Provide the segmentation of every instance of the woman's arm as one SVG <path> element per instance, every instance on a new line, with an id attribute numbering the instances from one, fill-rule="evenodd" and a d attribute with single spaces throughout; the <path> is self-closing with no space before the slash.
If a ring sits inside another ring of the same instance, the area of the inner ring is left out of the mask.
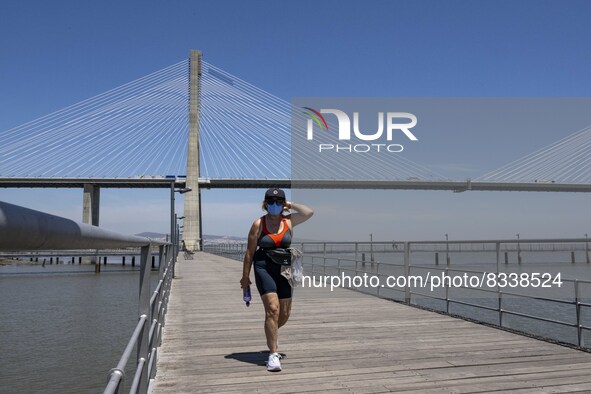
<path id="1" fill-rule="evenodd" d="M 240 282 L 243 289 L 250 285 L 252 283 L 249 277 L 252 264 L 253 257 L 257 247 L 257 239 L 259 231 L 260 223 L 260 219 L 256 219 L 253 223 L 249 232 L 248 237 L 247 248 L 244 256 L 243 267 L 243 274 Z"/>
<path id="2" fill-rule="evenodd" d="M 286 202 L 288 209 L 292 209 L 296 211 L 290 215 L 292 226 L 295 226 L 304 222 L 312 217 L 314 213 L 312 209 L 302 204 L 298 204 L 291 202 Z"/>

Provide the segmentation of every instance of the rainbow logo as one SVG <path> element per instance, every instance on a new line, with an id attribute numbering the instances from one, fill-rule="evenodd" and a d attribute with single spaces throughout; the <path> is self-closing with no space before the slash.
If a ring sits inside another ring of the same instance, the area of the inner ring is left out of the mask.
<path id="1" fill-rule="evenodd" d="M 302 107 L 305 109 L 311 112 L 304 111 L 303 113 L 311 117 L 322 130 L 328 130 L 328 125 L 325 119 L 321 113 L 309 107 Z"/>

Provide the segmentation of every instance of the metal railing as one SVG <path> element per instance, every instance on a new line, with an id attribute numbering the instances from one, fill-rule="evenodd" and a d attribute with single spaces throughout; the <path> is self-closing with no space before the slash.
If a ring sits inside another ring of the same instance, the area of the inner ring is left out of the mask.
<path id="1" fill-rule="evenodd" d="M 545 339 L 556 340 L 589 349 L 585 342 L 585 335 L 591 328 L 586 322 L 586 316 L 591 317 L 591 288 L 588 239 L 540 239 L 461 241 L 367 242 L 309 242 L 293 244 L 304 252 L 304 268 L 307 275 L 338 275 L 361 276 L 365 274 L 377 276 L 381 285 L 391 276 L 403 276 L 407 278 L 421 276 L 425 286 L 414 286 L 410 280 L 405 281 L 404 286 L 350 287 L 351 289 L 412 305 L 426 307 L 451 315 L 458 315 L 516 331 L 532 334 Z M 560 275 L 562 284 L 559 290 L 543 292 L 527 286 L 500 286 L 499 275 L 520 271 L 519 275 L 527 273 L 530 268 L 535 270 L 550 269 L 573 270 L 573 266 L 586 271 L 587 277 L 582 279 L 575 274 L 570 278 L 566 275 Z M 509 317 L 517 318 L 555 325 L 577 331 L 573 341 L 534 331 L 536 327 L 517 326 Z M 456 286 L 452 283 L 443 281 L 436 291 L 429 291 L 435 276 L 446 277 L 465 275 L 485 278 L 482 274 L 493 274 L 492 286 Z M 206 246 L 207 251 L 238 260 L 242 260 L 246 244 L 218 244 Z M 550 310 L 555 310 L 559 318 L 546 315 Z M 480 311 L 476 313 L 467 313 L 466 309 Z M 494 313 L 493 318 L 482 312 Z"/>
<path id="2" fill-rule="evenodd" d="M 173 269 L 178 251 L 174 245 L 162 245 L 159 249 L 159 258 L 166 263 L 161 264 L 159 270 L 159 280 L 154 291 L 150 293 L 150 270 L 148 263 L 151 254 L 149 246 L 142 247 L 141 254 L 140 283 L 139 310 L 139 318 L 135 329 L 116 367 L 109 371 L 109 380 L 103 393 L 119 393 L 121 382 L 125 376 L 125 368 L 131 356 L 133 349 L 137 347 L 137 365 L 129 393 L 145 393 L 153 383 L 156 373 L 158 349 L 161 344 L 161 339 L 173 275 Z"/>
<path id="3" fill-rule="evenodd" d="M 125 368 L 135 347 L 137 350 L 137 363 L 131 386 L 130 393 L 146 393 L 153 382 L 156 372 L 156 364 L 158 349 L 161 343 L 161 337 L 178 250 L 177 237 L 171 243 L 157 242 L 145 237 L 131 236 L 124 235 L 86 224 L 75 222 L 71 220 L 0 201 L 0 251 L 12 252 L 16 251 L 98 249 L 127 248 L 140 248 L 139 314 L 138 323 L 116 367 L 109 371 L 108 380 L 104 393 L 119 393 L 125 373 Z M 153 247 L 158 247 L 159 261 L 159 280 L 155 289 L 150 292 L 150 277 L 151 269 L 149 262 Z"/>
<path id="4" fill-rule="evenodd" d="M 236 260 L 242 260 L 246 249 L 246 243 L 217 243 L 215 244 L 204 244 L 203 249 L 204 251 L 226 257 Z"/>

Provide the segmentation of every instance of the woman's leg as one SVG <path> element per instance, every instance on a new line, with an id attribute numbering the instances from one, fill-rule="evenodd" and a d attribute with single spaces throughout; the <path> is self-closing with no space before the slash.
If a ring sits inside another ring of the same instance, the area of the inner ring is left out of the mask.
<path id="1" fill-rule="evenodd" d="M 261 261 L 255 261 L 254 266 L 256 283 L 264 305 L 265 311 L 265 332 L 268 346 L 271 353 L 277 352 L 277 347 L 278 329 L 285 325 L 290 316 L 292 301 L 292 289 L 288 281 L 280 273 L 281 269 L 279 265 L 261 259 Z"/>
<path id="2" fill-rule="evenodd" d="M 279 328 L 286 324 L 290 316 L 291 311 L 292 299 L 293 298 L 286 298 L 282 299 L 279 299 L 279 305 L 280 305 L 278 321 L 278 328 Z"/>
<path id="3" fill-rule="evenodd" d="M 265 310 L 265 333 L 267 341 L 267 345 L 271 353 L 277 352 L 277 332 L 279 327 L 280 305 L 280 301 L 276 293 L 269 293 L 261 295 L 261 298 L 263 302 Z"/>

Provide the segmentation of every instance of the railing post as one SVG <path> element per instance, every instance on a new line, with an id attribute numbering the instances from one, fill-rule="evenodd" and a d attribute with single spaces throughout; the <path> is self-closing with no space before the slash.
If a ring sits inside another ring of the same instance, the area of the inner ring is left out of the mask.
<path id="1" fill-rule="evenodd" d="M 449 314 L 450 312 L 450 303 L 449 292 L 450 284 L 448 280 L 445 280 L 445 293 L 446 309 L 446 313 Z M 449 265 L 446 265 L 445 271 L 445 278 L 449 278 Z"/>
<path id="2" fill-rule="evenodd" d="M 165 323 L 166 314 L 166 310 L 171 288 L 172 278 L 172 263 L 173 265 L 172 256 L 172 245 L 168 245 L 166 248 L 167 262 L 167 266 L 168 270 L 166 274 L 163 278 L 164 289 L 162 293 L 162 310 L 160 320 L 162 327 Z M 161 343 L 161 337 L 160 340 Z"/>
<path id="3" fill-rule="evenodd" d="M 167 245 L 161 245 L 159 249 L 159 256 L 160 260 L 159 265 L 159 271 L 158 276 L 159 280 L 163 280 L 164 272 L 166 268 L 168 262 L 169 254 L 169 246 Z"/>
<path id="4" fill-rule="evenodd" d="M 575 293 L 576 313 L 577 335 L 577 342 L 579 347 L 582 347 L 584 344 L 582 332 L 581 317 L 581 307 L 579 297 L 579 283 L 577 279 L 574 280 Z"/>
<path id="5" fill-rule="evenodd" d="M 150 349 L 149 338 L 150 324 L 151 320 L 150 311 L 150 274 L 151 270 L 148 264 L 151 253 L 151 245 L 141 247 L 140 289 L 139 292 L 139 316 L 145 315 L 146 317 L 138 342 L 138 348 L 137 357 L 138 365 L 143 360 L 143 368 L 141 374 L 138 391 L 141 393 L 147 392 L 149 377 L 147 376 L 148 358 Z"/>
<path id="6" fill-rule="evenodd" d="M 499 318 L 499 326 L 502 327 L 503 327 L 503 319 L 502 300 L 502 291 L 499 287 L 498 292 L 498 300 Z M 498 288 L 498 284 L 497 282 L 497 286 Z"/>
<path id="7" fill-rule="evenodd" d="M 410 304 L 411 297 L 409 283 L 408 279 L 410 274 L 410 242 L 404 242 L 404 272 L 405 276 L 407 279 L 405 282 L 405 302 L 406 304 Z"/>
<path id="8" fill-rule="evenodd" d="M 161 346 L 161 328 L 164 322 L 164 313 L 167 294 L 168 290 L 167 285 L 167 278 L 163 275 L 169 265 L 170 248 L 169 244 L 161 247 L 162 251 L 160 252 L 161 256 L 159 271 L 159 281 L 163 281 L 159 292 L 157 301 L 159 306 L 157 310 L 158 314 L 157 318 L 159 327 L 158 328 L 157 346 Z"/>
<path id="9" fill-rule="evenodd" d="M 156 295 L 151 311 L 151 323 L 156 323 L 151 342 L 149 343 L 151 355 L 151 362 L 147 363 L 149 368 L 151 367 L 149 376 L 147 377 L 148 381 L 156 376 L 157 368 L 158 347 L 161 345 L 161 335 L 162 301 L 163 297 L 162 297 L 165 287 L 163 279 L 163 272 L 166 264 L 165 247 L 164 245 L 159 245 L 159 271 L 158 275 L 160 286 L 160 288 Z"/>
<path id="10" fill-rule="evenodd" d="M 501 249 L 500 242 L 496 242 L 496 281 L 498 304 L 498 314 L 499 326 L 502 327 L 502 302 L 500 289 L 498 281 L 499 273 L 500 273 L 501 255 Z"/>
<path id="11" fill-rule="evenodd" d="M 370 261 L 373 267 L 374 258 L 373 251 L 373 235 L 374 234 L 370 233 Z"/>
<path id="12" fill-rule="evenodd" d="M 495 244 L 496 258 L 496 273 L 498 277 L 498 275 L 500 271 L 501 257 L 501 249 L 500 242 L 496 242 Z"/>
<path id="13" fill-rule="evenodd" d="M 176 277 L 175 276 L 175 264 L 177 259 L 178 251 L 178 232 L 177 215 L 175 212 L 174 217 L 174 221 L 175 225 L 173 227 L 173 235 L 171 235 L 172 247 L 172 263 L 171 267 L 172 273 L 172 278 Z"/>
<path id="14" fill-rule="evenodd" d="M 175 238 L 175 232 L 177 217 L 175 207 L 175 182 L 173 181 L 170 186 L 170 240 L 169 240 L 174 246 Z"/>
<path id="15" fill-rule="evenodd" d="M 164 286 L 164 274 L 165 268 L 167 264 L 167 246 L 161 245 L 159 248 L 159 261 L 158 278 L 158 282 L 162 281 L 162 283 L 155 302 L 156 310 L 156 316 L 152 316 L 160 322 L 160 316 L 159 312 L 160 312 L 158 305 L 162 301 L 162 297 Z"/>

